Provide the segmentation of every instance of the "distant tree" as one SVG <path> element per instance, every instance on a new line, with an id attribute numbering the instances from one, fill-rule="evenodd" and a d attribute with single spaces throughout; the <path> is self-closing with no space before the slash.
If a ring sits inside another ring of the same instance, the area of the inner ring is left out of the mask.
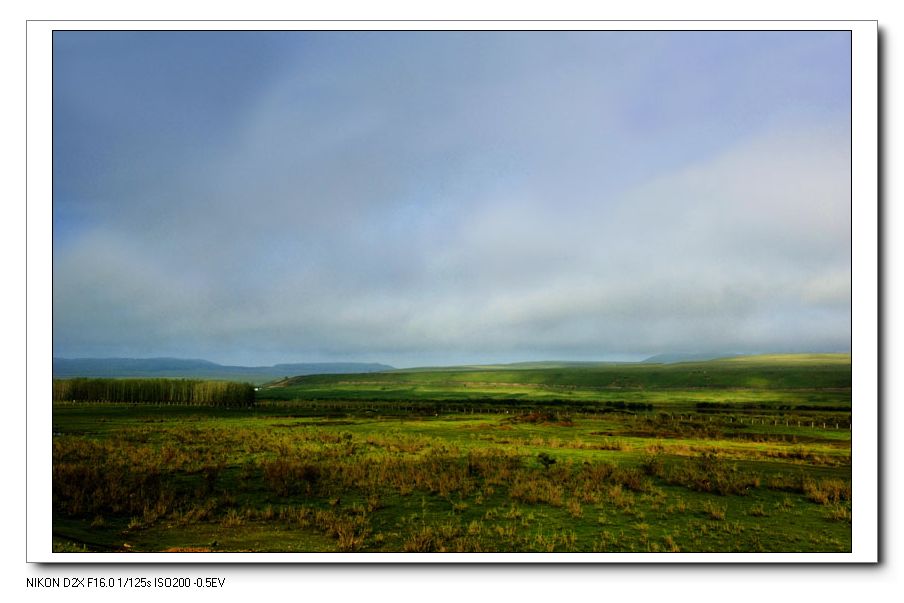
<path id="1" fill-rule="evenodd" d="M 556 463 L 555 459 L 545 452 L 538 453 L 538 459 L 540 463 L 544 466 L 547 471 L 550 466 Z"/>

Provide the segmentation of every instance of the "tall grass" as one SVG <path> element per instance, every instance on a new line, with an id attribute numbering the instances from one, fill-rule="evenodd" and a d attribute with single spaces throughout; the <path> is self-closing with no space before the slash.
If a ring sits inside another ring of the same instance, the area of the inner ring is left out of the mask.
<path id="1" fill-rule="evenodd" d="M 224 528 L 221 534 L 281 534 L 297 529 L 316 546 L 343 551 L 405 550 L 413 551 L 723 550 L 741 524 L 771 526 L 790 510 L 816 512 L 822 529 L 841 534 L 851 523 L 851 484 L 844 470 L 829 468 L 811 473 L 794 458 L 773 466 L 739 462 L 738 453 L 715 442 L 708 445 L 632 439 L 600 452 L 591 429 L 603 429 L 605 442 L 644 421 L 640 418 L 606 417 L 600 427 L 581 418 L 573 427 L 552 423 L 513 422 L 495 417 L 483 422 L 491 427 L 506 426 L 505 438 L 524 437 L 513 443 L 473 438 L 475 421 L 395 421 L 305 420 L 297 409 L 278 412 L 259 408 L 244 414 L 210 409 L 95 408 L 101 430 L 92 428 L 90 406 L 57 405 L 54 422 L 52 490 L 55 527 L 86 529 L 120 543 L 123 527 L 148 549 L 150 540 L 172 529 L 189 535 Z M 532 442 L 536 438 L 556 462 L 543 465 Z M 758 551 L 754 531 L 743 536 L 743 547 Z M 774 501 L 791 492 L 783 507 Z M 409 516 L 420 499 L 421 512 Z M 757 461 L 776 463 L 767 454 Z"/>

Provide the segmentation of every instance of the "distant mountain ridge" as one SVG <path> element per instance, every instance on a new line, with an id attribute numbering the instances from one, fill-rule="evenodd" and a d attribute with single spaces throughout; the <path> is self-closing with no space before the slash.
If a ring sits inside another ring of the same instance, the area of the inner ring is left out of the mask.
<path id="1" fill-rule="evenodd" d="M 85 377 L 172 377 L 239 380 L 260 383 L 289 376 L 325 374 L 368 373 L 393 370 L 393 366 L 377 363 L 338 362 L 334 363 L 286 363 L 269 366 L 242 366 L 222 365 L 202 359 L 185 359 L 164 357 L 156 358 L 54 358 L 52 372 L 54 378 Z"/>
<path id="2" fill-rule="evenodd" d="M 655 355 L 645 359 L 641 362 L 649 364 L 667 364 L 683 362 L 691 362 L 734 358 L 744 356 L 744 354 L 734 353 L 698 353 L 676 352 L 674 353 L 664 353 Z"/>

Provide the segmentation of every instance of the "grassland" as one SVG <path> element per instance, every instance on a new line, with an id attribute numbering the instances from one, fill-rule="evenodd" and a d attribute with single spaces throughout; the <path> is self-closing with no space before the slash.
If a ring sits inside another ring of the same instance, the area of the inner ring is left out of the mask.
<path id="1" fill-rule="evenodd" d="M 53 447 L 54 545 L 58 551 L 240 551 L 684 552 L 849 551 L 851 546 L 850 356 L 785 356 L 667 365 L 620 365 L 485 367 L 306 377 L 279 381 L 261 390 L 253 408 L 65 403 L 54 404 Z"/>

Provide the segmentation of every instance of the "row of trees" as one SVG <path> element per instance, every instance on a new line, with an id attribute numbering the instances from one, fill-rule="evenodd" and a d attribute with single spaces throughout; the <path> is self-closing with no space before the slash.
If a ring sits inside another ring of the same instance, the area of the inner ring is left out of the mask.
<path id="1" fill-rule="evenodd" d="M 255 401 L 254 387 L 246 383 L 177 379 L 120 379 L 98 378 L 77 378 L 73 379 L 54 379 L 53 384 L 53 402 L 86 402 L 223 406 L 253 406 Z"/>

